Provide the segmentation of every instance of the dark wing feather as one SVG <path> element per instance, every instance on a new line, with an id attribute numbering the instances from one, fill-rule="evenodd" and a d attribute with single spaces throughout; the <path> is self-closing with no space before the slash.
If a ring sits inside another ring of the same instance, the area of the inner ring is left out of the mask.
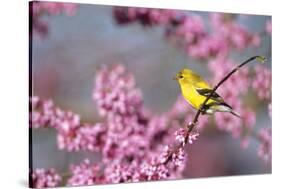
<path id="1" fill-rule="evenodd" d="M 201 95 L 207 97 L 211 94 L 212 90 L 213 89 L 201 88 L 197 88 L 196 91 Z M 223 100 L 221 96 L 220 96 L 215 92 L 214 92 L 210 99 L 214 100 L 215 101 L 223 102 Z"/>
<path id="2" fill-rule="evenodd" d="M 213 106 L 221 105 L 230 108 L 230 111 L 229 112 L 237 117 L 241 118 L 241 116 L 235 112 L 234 112 L 232 107 L 226 103 L 224 101 L 218 94 L 214 92 L 210 99 L 214 100 L 215 102 L 208 103 L 205 108 L 206 110 L 202 111 L 204 112 L 209 108 Z M 213 89 L 209 89 L 197 88 L 196 91 L 201 95 L 207 97 L 211 94 L 212 90 Z"/>
<path id="3" fill-rule="evenodd" d="M 222 102 L 218 105 L 222 105 L 230 108 L 231 109 L 233 109 L 231 106 L 224 102 Z"/>

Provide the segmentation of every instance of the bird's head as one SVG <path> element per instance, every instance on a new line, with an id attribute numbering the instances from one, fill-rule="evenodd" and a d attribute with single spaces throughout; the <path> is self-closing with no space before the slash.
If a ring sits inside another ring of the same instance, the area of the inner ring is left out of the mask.
<path id="1" fill-rule="evenodd" d="M 193 78 L 196 74 L 191 70 L 187 69 L 184 69 L 178 72 L 178 73 L 173 79 L 178 81 L 180 83 L 185 82 L 183 81 L 187 82 Z"/>

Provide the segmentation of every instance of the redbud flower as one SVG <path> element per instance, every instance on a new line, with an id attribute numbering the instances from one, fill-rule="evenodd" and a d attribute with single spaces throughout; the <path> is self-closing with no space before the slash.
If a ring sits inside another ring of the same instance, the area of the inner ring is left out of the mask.
<path id="1" fill-rule="evenodd" d="M 47 36 L 48 30 L 48 22 L 47 22 L 41 18 L 45 15 L 56 15 L 65 13 L 68 16 L 73 16 L 76 12 L 78 5 L 73 3 L 64 3 L 44 2 L 32 2 L 30 9 L 30 13 L 32 17 L 32 28 L 36 35 L 37 35 L 42 38 Z"/>
<path id="2" fill-rule="evenodd" d="M 258 137 L 261 143 L 259 148 L 258 150 L 258 154 L 263 160 L 267 162 L 271 160 L 272 148 L 272 141 L 271 129 L 267 128 L 264 128 L 260 130 L 258 134 Z"/>
<path id="3" fill-rule="evenodd" d="M 267 20 L 265 28 L 265 30 L 267 33 L 267 34 L 271 35 L 272 33 L 272 21 L 271 20 Z"/>
<path id="4" fill-rule="evenodd" d="M 138 176 L 139 176 L 138 172 L 139 172 L 137 165 L 133 163 L 129 165 L 122 164 L 118 163 L 113 163 L 113 164 L 106 168 L 105 173 L 106 177 L 106 181 L 109 183 L 117 183 L 132 182 L 139 179 Z"/>
<path id="5" fill-rule="evenodd" d="M 71 176 L 67 181 L 67 186 L 74 186 L 89 185 L 96 184 L 101 182 L 100 177 L 100 168 L 99 166 L 95 164 L 91 164 L 89 160 L 87 159 L 85 159 L 81 164 L 77 165 L 71 165 L 70 168 Z"/>
<path id="6" fill-rule="evenodd" d="M 198 139 L 199 135 L 199 133 L 193 133 L 193 132 L 189 134 L 188 138 L 189 144 L 191 144 L 196 140 Z"/>
<path id="7" fill-rule="evenodd" d="M 167 24 L 176 17 L 176 11 L 171 10 L 157 9 L 141 8 L 127 7 L 129 8 L 121 7 L 117 7 L 115 8 L 114 8 L 113 12 L 115 19 L 118 24 L 127 24 L 131 22 L 139 22 L 141 25 L 146 26 L 159 25 L 163 24 Z"/>
<path id="8" fill-rule="evenodd" d="M 162 165 L 163 164 L 166 162 L 167 162 L 168 158 L 169 158 L 172 151 L 172 147 L 168 145 L 166 145 L 163 149 L 163 150 L 160 156 L 159 161 Z"/>
<path id="9" fill-rule="evenodd" d="M 144 177 L 146 181 L 156 180 L 160 180 L 167 179 L 169 176 L 169 171 L 165 165 L 159 164 L 161 165 L 156 165 L 144 164 L 141 169 L 141 173 L 142 177 Z"/>
<path id="10" fill-rule="evenodd" d="M 34 97 L 30 97 L 30 104 L 32 108 L 32 110 L 30 114 L 30 119 L 29 126 L 33 128 L 51 127 L 55 127 L 55 125 L 51 123 L 53 123 L 53 118 L 55 113 L 54 111 L 54 107 L 55 109 L 53 102 L 50 100 L 45 101 L 41 101 L 38 96 L 32 96 Z"/>
<path id="11" fill-rule="evenodd" d="M 176 135 L 175 139 L 179 142 L 184 144 L 182 145 L 185 145 L 186 139 L 187 136 L 188 138 L 188 134 L 189 134 L 187 130 L 182 128 L 181 128 L 175 132 L 175 137 Z"/>
<path id="12" fill-rule="evenodd" d="M 132 75 L 126 72 L 125 68 L 120 65 L 115 65 L 110 68 L 105 66 L 100 69 L 96 76 L 95 84 L 95 88 L 93 92 L 93 98 L 97 104 L 100 115 L 105 116 L 105 115 L 110 116 L 114 114 L 118 114 L 122 115 L 133 114 L 137 112 L 140 108 L 142 104 L 142 97 L 139 89 L 135 88 L 135 81 Z"/>
<path id="13" fill-rule="evenodd" d="M 64 111 L 54 105 L 54 103 L 50 100 L 42 100 L 35 96 L 36 97 L 30 97 L 30 101 L 32 109 L 30 113 L 30 127 L 35 129 L 48 127 L 53 128 L 57 130 L 57 143 L 60 150 L 64 149 L 68 151 L 77 151 L 82 150 L 97 151 L 101 149 L 105 142 L 106 126 L 104 124 L 100 124 L 92 125 L 81 123 L 80 116 L 70 111 Z"/>
<path id="14" fill-rule="evenodd" d="M 172 162 L 173 162 L 175 166 L 179 166 L 183 165 L 183 163 L 186 157 L 186 154 L 183 148 L 184 147 L 181 147 L 177 149 L 172 155 Z"/>
<path id="15" fill-rule="evenodd" d="M 233 48 L 240 50 L 244 49 L 249 46 L 258 46 L 260 43 L 260 38 L 258 34 L 256 33 L 252 33 L 246 29 L 246 28 L 241 25 L 237 24 L 234 17 L 229 16 L 229 14 L 217 13 L 212 13 L 214 14 L 210 14 L 210 20 L 212 28 L 217 35 L 221 37 L 220 38 L 224 39 L 225 43 L 232 47 Z"/>
<path id="16" fill-rule="evenodd" d="M 272 82 L 271 77 L 272 79 L 272 74 L 270 70 L 264 66 L 262 65 L 256 65 L 255 68 L 255 76 L 252 83 L 253 90 L 257 93 L 258 97 L 262 100 L 270 100 L 271 98 L 271 94 Z"/>
<path id="17" fill-rule="evenodd" d="M 50 187 L 54 187 L 58 186 L 61 180 L 61 178 L 58 174 L 55 169 L 51 168 L 52 169 L 46 169 L 48 170 L 42 169 L 35 169 L 32 173 L 32 186 L 30 187 L 39 188 Z"/>

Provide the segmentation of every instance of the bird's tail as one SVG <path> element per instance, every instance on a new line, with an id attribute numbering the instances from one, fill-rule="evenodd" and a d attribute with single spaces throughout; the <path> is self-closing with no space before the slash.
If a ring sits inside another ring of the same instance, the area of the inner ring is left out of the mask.
<path id="1" fill-rule="evenodd" d="M 241 119 L 243 118 L 236 112 L 235 112 L 231 106 L 224 102 L 222 102 L 221 101 L 220 106 L 218 106 L 219 111 L 226 112 L 228 112 Z"/>
<path id="2" fill-rule="evenodd" d="M 236 112 L 232 110 L 231 109 L 230 113 L 239 118 L 242 119 L 242 117 Z"/>

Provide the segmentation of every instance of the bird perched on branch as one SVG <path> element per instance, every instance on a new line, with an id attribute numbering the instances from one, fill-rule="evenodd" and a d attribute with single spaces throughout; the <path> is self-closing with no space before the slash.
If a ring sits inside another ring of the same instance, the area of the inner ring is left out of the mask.
<path id="1" fill-rule="evenodd" d="M 208 84 L 208 83 L 203 80 L 199 75 L 191 70 L 187 69 L 182 69 L 173 79 L 177 80 L 180 86 L 182 94 L 186 101 L 196 109 L 198 110 L 201 108 L 203 114 L 213 114 L 216 112 L 228 112 L 240 118 L 241 118 L 239 114 L 233 111 L 233 108 L 225 102 L 221 96 L 219 96 L 215 91 L 213 94 L 207 102 L 206 102 L 204 107 L 201 107 L 204 102 L 209 95 L 211 94 L 212 90 L 212 89 Z"/>

